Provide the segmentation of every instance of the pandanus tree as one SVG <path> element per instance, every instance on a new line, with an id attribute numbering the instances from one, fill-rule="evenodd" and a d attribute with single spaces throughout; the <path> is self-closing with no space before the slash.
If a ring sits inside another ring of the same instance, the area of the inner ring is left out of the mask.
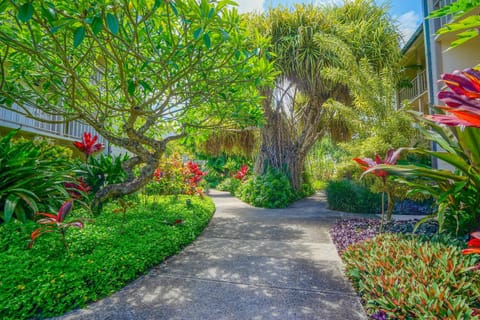
<path id="1" fill-rule="evenodd" d="M 381 99 L 372 88 L 372 79 L 380 79 L 382 75 L 392 75 L 398 64 L 399 57 L 398 40 L 398 33 L 386 13 L 386 9 L 375 5 L 373 1 L 365 0 L 348 1 L 342 6 L 321 7 L 310 5 L 298 5 L 292 10 L 285 8 L 272 9 L 263 15 L 251 18 L 251 25 L 262 33 L 270 37 L 270 51 L 274 53 L 271 57 L 278 72 L 274 88 L 263 88 L 262 93 L 266 98 L 262 101 L 265 123 L 261 130 L 261 144 L 255 170 L 259 174 L 264 173 L 268 167 L 276 168 L 288 176 L 292 185 L 296 190 L 300 190 L 302 183 L 302 173 L 306 156 L 316 141 L 321 137 L 329 133 L 338 139 L 348 137 L 349 121 L 345 116 L 345 107 L 349 108 L 361 100 L 367 104 L 371 102 L 378 103 Z"/>
<path id="2" fill-rule="evenodd" d="M 256 86 L 268 86 L 272 72 L 271 64 L 259 56 L 264 39 L 258 34 L 251 39 L 242 26 L 236 10 L 230 8 L 232 1 L 184 0 L 49 1 L 17 2 L 12 0 L 0 3 L 0 106 L 10 108 L 16 104 L 30 118 L 45 120 L 32 112 L 29 106 L 34 106 L 47 114 L 60 115 L 63 121 L 79 119 L 92 126 L 110 142 L 126 149 L 134 155 L 123 164 L 129 177 L 125 183 L 110 185 L 98 191 L 93 202 L 98 205 L 107 198 L 132 193 L 143 186 L 151 179 L 168 142 L 185 136 L 197 129 L 227 127 L 233 124 L 255 125 L 261 117 Z M 134 174 L 136 168 L 140 173 Z"/>

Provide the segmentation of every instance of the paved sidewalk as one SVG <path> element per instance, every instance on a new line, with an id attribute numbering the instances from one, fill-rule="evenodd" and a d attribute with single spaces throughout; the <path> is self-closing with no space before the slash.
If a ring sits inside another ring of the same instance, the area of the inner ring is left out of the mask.
<path id="1" fill-rule="evenodd" d="M 339 217 L 345 217 L 350 215 L 327 210 L 321 194 L 298 202 L 286 209 L 271 210 L 254 208 L 222 192 L 212 191 L 211 195 L 216 204 L 217 210 L 210 224 L 199 238 L 178 255 L 155 267 L 147 274 L 111 296 L 92 304 L 88 308 L 72 312 L 58 319 L 191 319 L 195 320 L 244 319 L 349 319 L 367 319 L 358 298 L 342 273 L 342 264 L 328 233 L 329 226 Z"/>

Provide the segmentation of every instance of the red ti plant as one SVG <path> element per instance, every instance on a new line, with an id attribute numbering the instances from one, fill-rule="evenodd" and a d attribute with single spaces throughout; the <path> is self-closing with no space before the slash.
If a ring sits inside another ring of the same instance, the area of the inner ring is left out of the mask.
<path id="1" fill-rule="evenodd" d="M 439 92 L 438 98 L 446 104 L 446 106 L 439 106 L 438 108 L 447 112 L 449 114 L 440 114 L 426 115 L 425 118 L 449 126 L 457 126 L 480 127 L 480 71 L 472 68 L 461 71 L 456 71 L 451 74 L 443 74 L 441 82 L 446 84 L 447 88 Z"/>
<path id="2" fill-rule="evenodd" d="M 393 210 L 393 197 L 390 188 L 388 188 L 387 183 L 388 172 L 377 168 L 376 167 L 380 165 L 395 165 L 403 149 L 390 149 L 387 153 L 384 160 L 383 160 L 376 154 L 374 159 L 368 158 L 353 158 L 353 160 L 360 164 L 365 173 L 371 173 L 378 177 L 382 179 L 383 186 L 382 199 L 382 212 L 381 231 L 383 231 L 385 211 L 384 204 L 384 196 L 386 192 L 388 199 L 388 209 L 387 220 L 390 221 Z"/>
<path id="3" fill-rule="evenodd" d="M 78 220 L 67 222 L 65 222 L 65 218 L 73 206 L 73 200 L 68 200 L 62 205 L 57 214 L 45 213 L 36 213 L 36 215 L 43 216 L 44 218 L 38 220 L 37 223 L 43 225 L 43 226 L 36 229 L 32 232 L 31 236 L 31 240 L 29 244 L 29 248 L 31 248 L 37 238 L 46 233 L 53 232 L 59 232 L 62 236 L 62 241 L 66 249 L 68 249 L 65 238 L 65 234 L 68 228 L 73 227 L 80 228 L 84 228 L 84 225 L 82 221 Z"/>
<path id="4" fill-rule="evenodd" d="M 470 234 L 471 238 L 468 242 L 467 244 L 467 248 L 463 250 L 462 249 L 462 254 L 466 255 L 469 254 L 480 254 L 480 231 L 475 231 Z M 476 265 L 468 269 L 471 270 L 480 270 L 480 263 Z"/>
<path id="5" fill-rule="evenodd" d="M 77 199 L 81 199 L 83 195 L 88 195 L 91 190 L 91 187 L 87 185 L 82 176 L 75 181 L 77 182 L 68 182 L 64 183 L 64 186 L 67 191 L 72 198 Z"/>
<path id="6" fill-rule="evenodd" d="M 84 132 L 83 137 L 81 142 L 76 141 L 75 143 L 74 141 L 74 146 L 78 148 L 80 151 L 84 153 L 86 157 L 86 161 L 88 161 L 89 156 L 96 153 L 100 152 L 103 148 L 103 144 L 99 143 L 97 143 L 98 138 L 97 134 L 92 137 L 89 132 Z"/>
<path id="7" fill-rule="evenodd" d="M 240 168 L 240 169 L 237 173 L 234 178 L 239 180 L 242 181 L 246 178 L 249 168 L 247 165 L 243 164 Z"/>

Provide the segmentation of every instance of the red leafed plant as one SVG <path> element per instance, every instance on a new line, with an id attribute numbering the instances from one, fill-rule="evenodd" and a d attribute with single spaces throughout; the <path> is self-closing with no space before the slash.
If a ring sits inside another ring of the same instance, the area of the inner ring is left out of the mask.
<path id="1" fill-rule="evenodd" d="M 99 143 L 97 143 L 98 137 L 97 135 L 92 136 L 89 132 L 84 132 L 83 137 L 81 142 L 78 141 L 74 142 L 74 146 L 78 148 L 79 150 L 85 154 L 87 161 L 89 157 L 89 156 L 96 153 L 100 152 L 103 148 L 103 144 Z"/>
<path id="2" fill-rule="evenodd" d="M 83 177 L 76 179 L 76 182 L 68 182 L 64 183 L 64 186 L 67 191 L 71 197 L 75 199 L 79 199 L 83 196 L 88 195 L 91 190 L 91 187 L 87 185 L 83 178 Z"/>
<path id="3" fill-rule="evenodd" d="M 62 236 L 62 241 L 65 248 L 68 248 L 65 238 L 65 234 L 67 229 L 71 227 L 84 228 L 84 224 L 81 220 L 76 220 L 68 222 L 65 222 L 65 218 L 72 208 L 73 206 L 73 200 L 68 200 L 62 205 L 57 214 L 45 213 L 36 213 L 35 216 L 43 216 L 44 218 L 38 220 L 37 223 L 42 225 L 42 226 L 34 230 L 31 235 L 31 239 L 29 244 L 29 248 L 31 248 L 37 238 L 46 233 L 55 232 L 59 232 Z"/>
<path id="4" fill-rule="evenodd" d="M 379 165 L 395 165 L 403 149 L 390 149 L 387 153 L 383 161 L 377 153 L 374 159 L 368 158 L 353 158 L 354 161 L 361 165 L 362 169 L 366 172 L 363 174 L 371 173 L 378 177 L 382 178 L 384 192 L 382 192 L 382 218 L 380 230 L 383 231 L 385 211 L 384 204 L 384 196 L 386 192 L 387 194 L 389 205 L 390 203 L 387 216 L 387 220 L 390 220 L 393 209 L 393 198 L 390 190 L 387 186 L 387 182 L 388 172 L 384 170 L 379 169 L 375 168 Z"/>
<path id="5" fill-rule="evenodd" d="M 480 254 L 480 231 L 475 231 L 470 234 L 471 237 L 467 244 L 467 248 L 463 250 L 462 249 L 462 254 L 466 255 L 469 254 Z M 478 264 L 470 268 L 469 270 L 480 270 L 480 263 L 478 263 Z"/>
<path id="6" fill-rule="evenodd" d="M 236 174 L 234 178 L 239 180 L 242 181 L 246 178 L 249 168 L 247 165 L 243 164 L 240 168 L 240 169 Z"/>
<path id="7" fill-rule="evenodd" d="M 456 71 L 451 74 L 444 74 L 441 81 L 447 85 L 447 89 L 440 91 L 438 95 L 439 99 L 447 105 L 437 107 L 449 114 L 436 114 L 424 116 L 429 120 L 450 126 L 480 127 L 480 71 L 472 68 L 462 71 Z"/>

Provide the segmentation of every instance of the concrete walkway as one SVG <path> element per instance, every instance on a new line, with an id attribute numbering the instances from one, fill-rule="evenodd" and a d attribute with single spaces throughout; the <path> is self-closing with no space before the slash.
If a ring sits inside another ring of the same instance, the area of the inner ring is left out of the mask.
<path id="1" fill-rule="evenodd" d="M 342 273 L 342 264 L 328 233 L 329 226 L 339 217 L 350 215 L 326 210 L 323 196 L 319 195 L 297 202 L 287 209 L 268 210 L 254 208 L 222 192 L 212 191 L 211 195 L 216 204 L 217 210 L 210 224 L 199 238 L 178 255 L 169 259 L 112 296 L 92 304 L 88 308 L 67 314 L 59 319 L 195 319 L 203 320 L 236 319 L 367 319 L 358 298 Z"/>

